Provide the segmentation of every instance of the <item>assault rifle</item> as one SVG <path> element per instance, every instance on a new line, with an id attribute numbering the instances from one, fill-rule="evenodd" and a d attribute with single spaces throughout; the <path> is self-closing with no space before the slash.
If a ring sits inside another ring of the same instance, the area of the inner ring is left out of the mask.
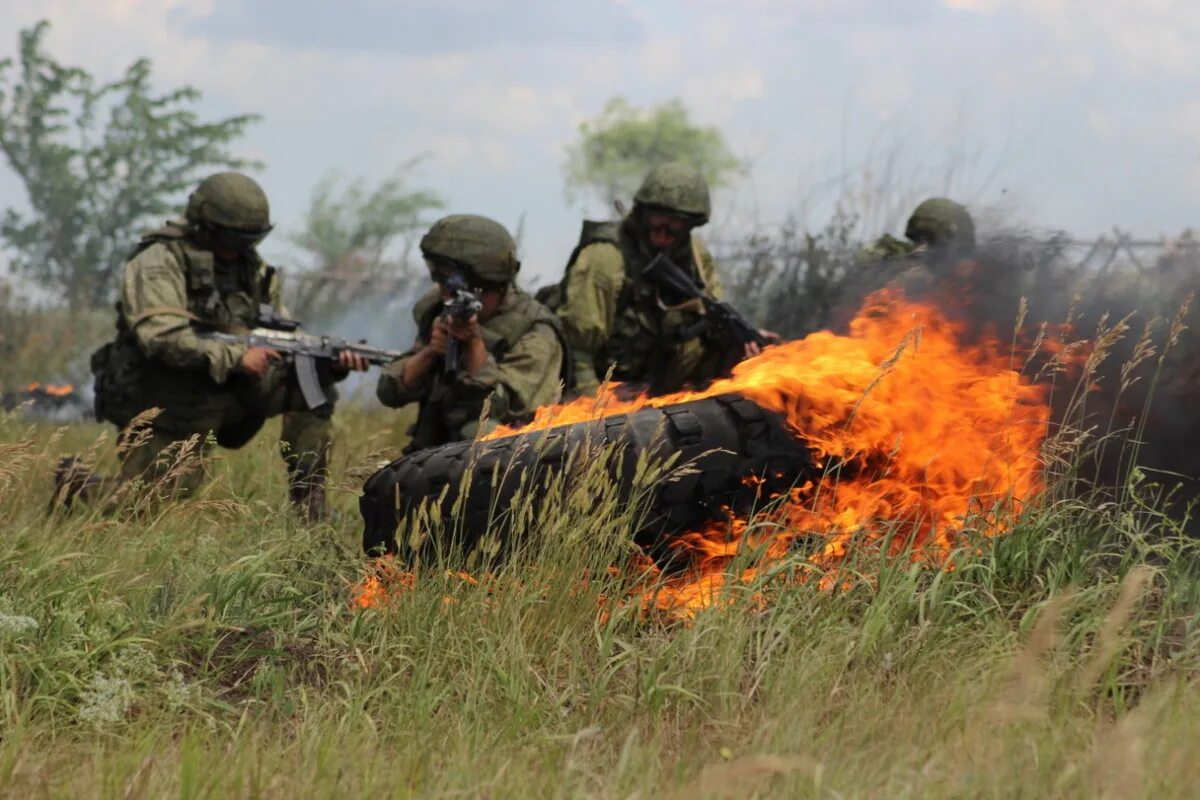
<path id="1" fill-rule="evenodd" d="M 280 316 L 274 308 L 262 303 L 255 328 L 235 332 L 231 330 L 202 330 L 198 335 L 202 338 L 250 347 L 266 347 L 277 351 L 293 364 L 298 384 L 305 402 L 311 410 L 329 403 L 329 399 L 321 385 L 317 371 L 317 360 L 336 360 L 340 352 L 347 351 L 359 356 L 372 365 L 385 365 L 402 356 L 402 352 L 373 347 L 362 341 L 355 343 L 334 336 L 309 334 L 300 330 L 301 322 Z"/>
<path id="2" fill-rule="evenodd" d="M 454 272 L 442 284 L 451 294 L 451 299 L 444 301 L 442 315 L 450 322 L 466 322 L 479 313 L 482 308 L 482 302 L 469 288 L 462 273 Z M 453 378 L 458 369 L 460 358 L 460 343 L 451 335 L 448 339 L 443 370 L 446 377 Z"/>
<path id="3" fill-rule="evenodd" d="M 694 278 L 669 258 L 666 254 L 660 253 L 642 270 L 642 276 L 658 288 L 660 300 L 673 305 L 697 300 L 704 312 L 699 320 L 680 329 L 680 339 L 685 341 L 712 330 L 726 348 L 726 369 L 731 368 L 743 358 L 745 344 L 752 342 L 761 348 L 776 341 L 765 336 L 729 303 L 717 300 L 705 291 Z"/>

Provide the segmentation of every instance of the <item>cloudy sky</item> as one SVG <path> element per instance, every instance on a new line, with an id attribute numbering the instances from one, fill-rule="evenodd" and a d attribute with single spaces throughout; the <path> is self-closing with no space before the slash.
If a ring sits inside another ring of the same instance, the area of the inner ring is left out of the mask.
<path id="1" fill-rule="evenodd" d="M 347 175 L 382 175 L 414 156 L 425 156 L 416 181 L 446 197 L 451 210 L 489 214 L 511 226 L 524 216 L 524 258 L 529 274 L 556 272 L 571 248 L 581 214 L 601 209 L 566 205 L 562 181 L 563 152 L 582 122 L 617 94 L 643 105 L 679 97 L 700 121 L 720 126 L 736 152 L 752 165 L 745 178 L 719 196 L 727 226 L 777 222 L 791 213 L 818 225 L 845 186 L 880 182 L 904 194 L 947 191 L 979 207 L 1001 209 L 1011 219 L 1088 236 L 1118 225 L 1150 237 L 1200 225 L 1200 2 L 1183 0 L 560 0 L 115 0 L 0 0 L 0 54 L 14 53 L 18 30 L 45 16 L 54 24 L 47 45 L 57 57 L 110 79 L 137 56 L 150 56 L 162 88 L 189 82 L 202 90 L 205 114 L 261 113 L 242 150 L 267 164 L 261 176 L 283 230 L 295 229 L 314 183 L 333 169 Z M 0 208 L 22 203 L 21 186 L 0 166 Z"/>

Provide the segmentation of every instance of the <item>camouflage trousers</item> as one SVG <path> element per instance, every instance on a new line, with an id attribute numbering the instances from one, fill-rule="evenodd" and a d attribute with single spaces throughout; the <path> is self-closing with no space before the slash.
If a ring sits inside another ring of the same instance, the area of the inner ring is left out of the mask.
<path id="1" fill-rule="evenodd" d="M 209 477 L 209 455 L 214 445 L 221 445 L 220 431 L 195 432 L 187 435 L 155 430 L 151 427 L 144 429 L 128 429 L 120 434 L 119 445 L 122 452 L 118 482 L 125 485 L 137 479 L 157 493 L 175 497 L 184 497 L 195 493 Z M 284 412 L 279 447 L 289 476 L 289 498 L 305 518 L 312 520 L 323 519 L 326 513 L 324 491 L 332 442 L 332 425 L 329 416 L 311 412 Z"/>
<path id="2" fill-rule="evenodd" d="M 141 388 L 140 395 L 154 406 L 138 414 L 129 414 L 130 421 L 119 435 L 120 471 L 116 480 L 99 479 L 93 482 L 93 489 L 74 495 L 83 500 L 102 493 L 126 503 L 120 492 L 137 481 L 154 497 L 184 497 L 195 493 L 209 476 L 209 456 L 214 446 L 237 449 L 251 441 L 270 417 L 282 416 L 280 451 L 288 472 L 289 500 L 306 519 L 317 520 L 326 517 L 325 486 L 332 443 L 332 414 L 337 392 L 330 386 L 324 387 L 331 401 L 318 409 L 308 409 L 288 367 L 281 365 L 272 367 L 261 381 L 244 380 L 231 387 L 185 392 L 178 381 L 172 386 L 156 380 Z"/>

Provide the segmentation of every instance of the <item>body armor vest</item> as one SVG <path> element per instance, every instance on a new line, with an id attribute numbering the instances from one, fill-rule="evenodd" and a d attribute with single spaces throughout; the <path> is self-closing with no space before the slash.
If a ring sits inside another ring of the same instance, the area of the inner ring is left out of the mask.
<path id="1" fill-rule="evenodd" d="M 617 310 L 608 339 L 596 359 L 597 376 L 602 379 L 609 369 L 613 366 L 613 378 L 618 381 L 653 385 L 655 376 L 663 374 L 683 343 L 679 329 L 699 318 L 691 311 L 669 310 L 660 305 L 657 287 L 642 277 L 642 271 L 652 258 L 638 244 L 637 234 L 628 220 L 618 223 L 585 223 L 581 241 L 572 255 L 568 270 L 584 247 L 596 243 L 607 243 L 619 248 L 625 268 L 625 280 L 619 297 Z M 673 253 L 672 258 L 691 273 L 702 287 L 706 286 L 690 240 L 683 258 Z"/>
<path id="2" fill-rule="evenodd" d="M 155 244 L 162 244 L 170 251 L 184 272 L 187 296 L 187 311 L 199 322 L 223 329 L 253 327 L 259 314 L 259 304 L 270 301 L 270 285 L 274 278 L 274 268 L 264 266 L 260 257 L 254 253 L 235 263 L 227 265 L 217 261 L 212 252 L 198 247 L 187 238 L 187 229 L 180 223 L 170 222 L 160 228 L 145 234 L 131 255 L 131 259 Z M 129 332 L 129 320 L 118 302 L 118 332 Z"/>
<path id="3" fill-rule="evenodd" d="M 184 222 L 171 222 L 143 236 L 130 258 L 157 244 L 165 245 L 183 271 L 186 289 L 186 308 L 180 309 L 197 322 L 216 327 L 252 327 L 258 316 L 260 302 L 269 302 L 275 270 L 265 266 L 257 254 L 252 254 L 234 264 L 226 265 L 217 262 L 213 254 L 189 241 Z M 161 388 L 167 387 L 212 399 L 232 392 L 232 386 L 216 384 L 203 370 L 176 370 L 148 359 L 137 342 L 134 329 L 141 320 L 129 318 L 122 304 L 117 302 L 117 336 L 92 354 L 91 365 L 95 378 L 95 412 L 97 417 L 123 426 L 144 409 L 160 402 Z M 162 312 L 158 309 L 144 309 L 143 316 Z"/>
<path id="4" fill-rule="evenodd" d="M 457 388 L 443 381 L 443 365 L 439 359 L 431 374 L 432 387 L 421 403 L 417 421 L 411 430 L 412 438 L 410 450 L 470 437 L 474 434 L 466 429 L 480 417 L 485 396 L 464 397 Z M 559 341 L 563 354 L 559 368 L 560 378 L 568 389 L 574 381 L 569 351 L 559 318 L 532 297 L 514 286 L 510 286 L 511 304 L 489 319 L 479 323 L 486 348 L 497 362 L 501 361 L 517 342 L 537 325 L 542 324 L 551 327 Z M 434 289 L 421 298 L 413 309 L 421 338 L 428 342 L 433 323 L 442 312 L 443 302 L 439 291 Z M 521 420 L 511 419 L 502 422 L 511 423 Z"/>

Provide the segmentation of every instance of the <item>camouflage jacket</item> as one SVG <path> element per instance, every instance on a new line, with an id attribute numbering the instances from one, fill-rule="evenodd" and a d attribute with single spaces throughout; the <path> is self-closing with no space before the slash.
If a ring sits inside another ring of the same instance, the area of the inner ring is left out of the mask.
<path id="1" fill-rule="evenodd" d="M 146 235 L 123 269 L 118 314 L 118 339 L 134 344 L 148 359 L 178 370 L 203 370 L 214 383 L 224 384 L 246 351 L 243 346 L 198 338 L 191 323 L 198 321 L 224 327 L 253 327 L 261 303 L 268 303 L 283 313 L 279 275 L 254 253 L 230 265 L 215 258 L 212 253 L 194 245 L 185 237 L 179 224 L 172 223 Z"/>
<path id="2" fill-rule="evenodd" d="M 121 425 L 146 408 L 195 409 L 174 422 L 172 413 L 164 416 L 181 430 L 203 431 L 222 418 L 236 391 L 245 393 L 245 385 L 234 386 L 231 379 L 246 349 L 242 345 L 217 342 L 199 337 L 192 323 L 199 322 L 222 326 L 251 326 L 257 317 L 260 303 L 268 303 L 282 312 L 280 276 L 254 252 L 234 263 L 222 262 L 187 238 L 183 222 L 177 220 L 147 234 L 123 269 L 117 311 L 117 335 L 113 341 L 93 354 L 92 365 L 96 378 L 98 416 Z"/>
<path id="3" fill-rule="evenodd" d="M 489 406 L 489 428 L 498 423 L 514 423 L 529 418 L 537 407 L 556 402 L 564 376 L 566 351 L 555 316 L 526 293 L 512 285 L 494 317 L 479 323 L 489 355 L 485 365 L 473 374 L 460 369 L 451 380 L 445 378 L 440 360 L 416 386 L 405 385 L 402 375 L 409 358 L 427 345 L 433 322 L 441 312 L 442 302 L 437 288 L 430 291 L 415 305 L 414 314 L 419 330 L 417 341 L 406 355 L 382 369 L 376 395 L 384 405 L 395 407 L 419 403 L 418 419 L 412 430 L 412 450 L 475 437 L 480 432 L 479 419 L 486 400 Z"/>
<path id="4" fill-rule="evenodd" d="M 562 305 L 557 309 L 574 356 L 576 388 L 581 393 L 593 392 L 611 367 L 615 380 L 643 384 L 656 393 L 678 391 L 689 383 L 707 381 L 716 376 L 715 359 L 720 359 L 720 348 L 702 336 L 682 342 L 676 331 L 698 318 L 693 310 L 663 307 L 654 286 L 639 276 L 654 255 L 641 244 L 628 219 L 612 227 L 607 235 L 599 232 L 591 243 L 583 243 L 568 268 Z M 701 241 L 693 234 L 684 252 L 672 254 L 675 259 L 685 263 L 713 297 L 719 299 L 724 295 L 713 258 Z"/>

